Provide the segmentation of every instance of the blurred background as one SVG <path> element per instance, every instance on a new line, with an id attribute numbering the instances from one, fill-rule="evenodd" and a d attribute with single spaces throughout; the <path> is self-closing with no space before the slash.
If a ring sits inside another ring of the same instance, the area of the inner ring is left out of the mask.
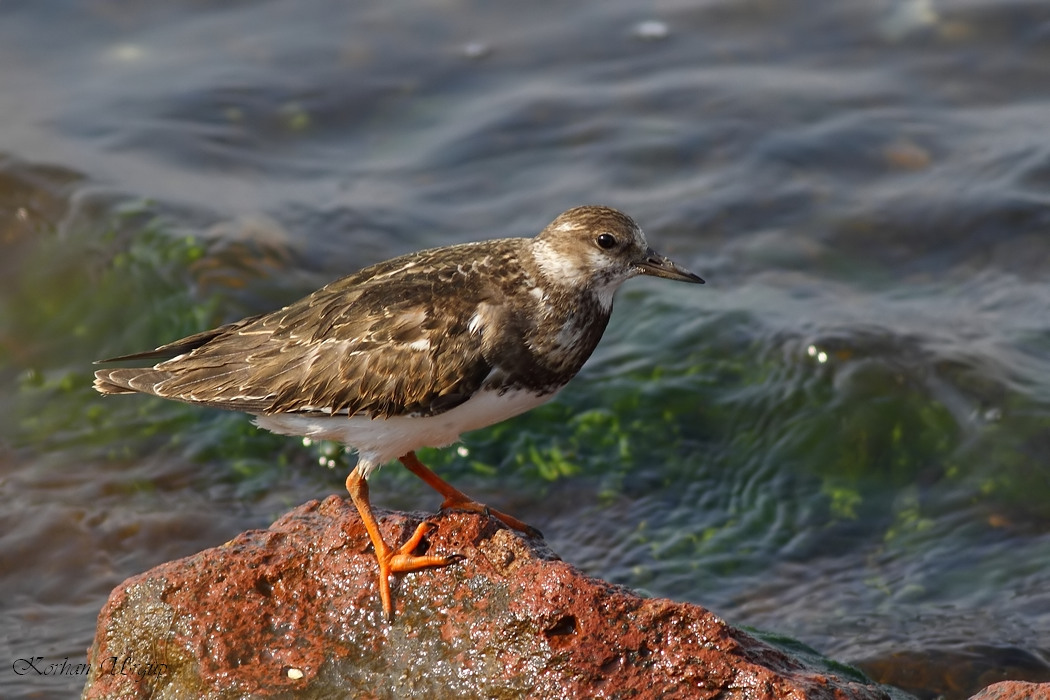
<path id="1" fill-rule="evenodd" d="M 153 347 L 192 332 L 279 306 L 362 266 L 415 249 L 489 237 L 531 236 L 568 206 L 610 204 L 635 216 L 655 247 L 706 278 L 705 288 L 635 279 L 621 290 L 611 325 L 591 362 L 555 402 L 510 422 L 466 436 L 463 446 L 423 455 L 440 473 L 471 494 L 540 528 L 559 555 L 587 572 L 641 591 L 702 604 L 735 624 L 787 636 L 924 698 L 962 698 L 1001 678 L 1050 681 L 1050 7 L 1039 0 L 675 0 L 544 3 L 429 1 L 10 0 L 0 5 L 0 695 L 11 698 L 75 696 L 84 678 L 17 676 L 8 664 L 25 657 L 82 662 L 107 593 L 127 577 L 262 527 L 301 502 L 339 492 L 354 458 L 335 448 L 260 433 L 246 418 L 142 397 L 99 397 L 90 388 L 93 360 Z M 434 510 L 440 499 L 404 470 L 392 465 L 371 478 L 377 507 Z"/>

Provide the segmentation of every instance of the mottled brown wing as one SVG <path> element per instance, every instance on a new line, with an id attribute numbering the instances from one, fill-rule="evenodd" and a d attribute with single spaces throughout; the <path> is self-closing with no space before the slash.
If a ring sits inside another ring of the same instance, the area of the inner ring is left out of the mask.
<path id="1" fill-rule="evenodd" d="M 392 260 L 336 282 L 282 310 L 186 338 L 142 355 L 152 357 L 174 350 L 184 353 L 148 369 L 116 369 L 97 372 L 96 387 L 105 393 L 145 392 L 176 400 L 253 413 L 299 412 L 360 413 L 380 417 L 417 413 L 427 415 L 439 413 L 463 402 L 479 387 L 492 368 L 482 351 L 480 334 L 471 332 L 470 321 L 480 304 L 502 304 L 502 293 L 487 275 L 470 274 L 438 251 Z M 477 248 L 477 265 L 485 265 L 491 257 L 485 248 Z"/>

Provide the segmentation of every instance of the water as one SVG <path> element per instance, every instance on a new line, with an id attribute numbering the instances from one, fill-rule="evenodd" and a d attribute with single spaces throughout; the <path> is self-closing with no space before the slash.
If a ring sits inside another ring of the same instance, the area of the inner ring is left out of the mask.
<path id="1" fill-rule="evenodd" d="M 599 201 L 631 212 L 658 248 L 708 279 L 706 288 L 635 280 L 623 289 L 607 336 L 586 370 L 551 406 L 468 438 L 463 448 L 426 457 L 457 485 L 541 528 L 560 555 L 591 573 L 650 593 L 703 603 L 732 622 L 790 636 L 923 696 L 963 697 L 1000 678 L 1050 680 L 1050 245 L 1050 99 L 1050 8 L 1039 2 L 607 2 L 545 8 L 509 3 L 8 2 L 0 6 L 0 366 L 0 534 L 3 697 L 69 697 L 83 679 L 15 674 L 16 658 L 81 661 L 107 593 L 124 578 L 267 524 L 297 503 L 339 491 L 347 466 L 317 467 L 322 448 L 256 434 L 243 418 L 129 396 L 103 400 L 89 390 L 90 361 L 156 345 L 213 324 L 275 307 L 364 264 L 421 247 L 501 235 L 532 235 L 565 207 Z M 433 509 L 438 500 L 400 470 L 387 468 L 372 480 L 378 506 Z"/>

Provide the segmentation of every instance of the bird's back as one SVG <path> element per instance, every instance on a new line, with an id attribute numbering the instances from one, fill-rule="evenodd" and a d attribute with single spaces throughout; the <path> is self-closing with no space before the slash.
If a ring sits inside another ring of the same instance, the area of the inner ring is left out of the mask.
<path id="1" fill-rule="evenodd" d="M 146 393 L 181 401 L 258 414 L 294 413 L 363 414 L 373 418 L 439 414 L 462 403 L 487 382 L 538 393 L 553 393 L 577 372 L 600 338 L 608 317 L 593 301 L 564 299 L 565 290 L 543 289 L 529 253 L 530 239 L 499 239 L 423 251 L 382 262 L 341 279 L 284 308 L 181 339 L 151 352 L 117 358 L 123 360 L 170 358 L 151 367 L 107 369 L 96 372 L 95 386 L 101 393 Z"/>

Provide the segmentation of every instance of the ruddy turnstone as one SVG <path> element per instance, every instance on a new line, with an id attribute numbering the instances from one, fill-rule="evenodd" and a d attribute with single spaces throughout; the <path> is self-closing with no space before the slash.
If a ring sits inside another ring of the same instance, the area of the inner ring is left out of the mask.
<path id="1" fill-rule="evenodd" d="M 337 441 L 357 450 L 358 459 L 345 484 L 371 539 L 379 565 L 379 590 L 384 613 L 393 618 L 390 576 L 450 564 L 461 557 L 412 554 L 430 527 L 423 522 L 407 542 L 396 549 L 383 539 L 370 503 L 367 477 L 381 464 L 397 459 L 445 498 L 441 508 L 463 508 L 491 513 L 514 529 L 535 534 L 535 530 L 514 518 L 481 505 L 440 478 L 415 457 L 417 448 L 448 446 L 463 433 L 499 422 L 549 401 L 578 372 L 599 341 L 609 320 L 615 291 L 625 280 L 642 274 L 698 284 L 704 281 L 653 250 L 635 222 L 623 213 L 607 207 L 585 206 L 565 211 L 534 238 L 496 239 L 427 250 L 384 261 L 341 279 L 278 311 L 251 317 L 178 340 L 151 351 L 102 361 L 163 360 L 150 367 L 97 370 L 94 387 L 103 394 L 143 393 L 181 401 L 254 414 L 256 424 L 275 433 Z"/>

